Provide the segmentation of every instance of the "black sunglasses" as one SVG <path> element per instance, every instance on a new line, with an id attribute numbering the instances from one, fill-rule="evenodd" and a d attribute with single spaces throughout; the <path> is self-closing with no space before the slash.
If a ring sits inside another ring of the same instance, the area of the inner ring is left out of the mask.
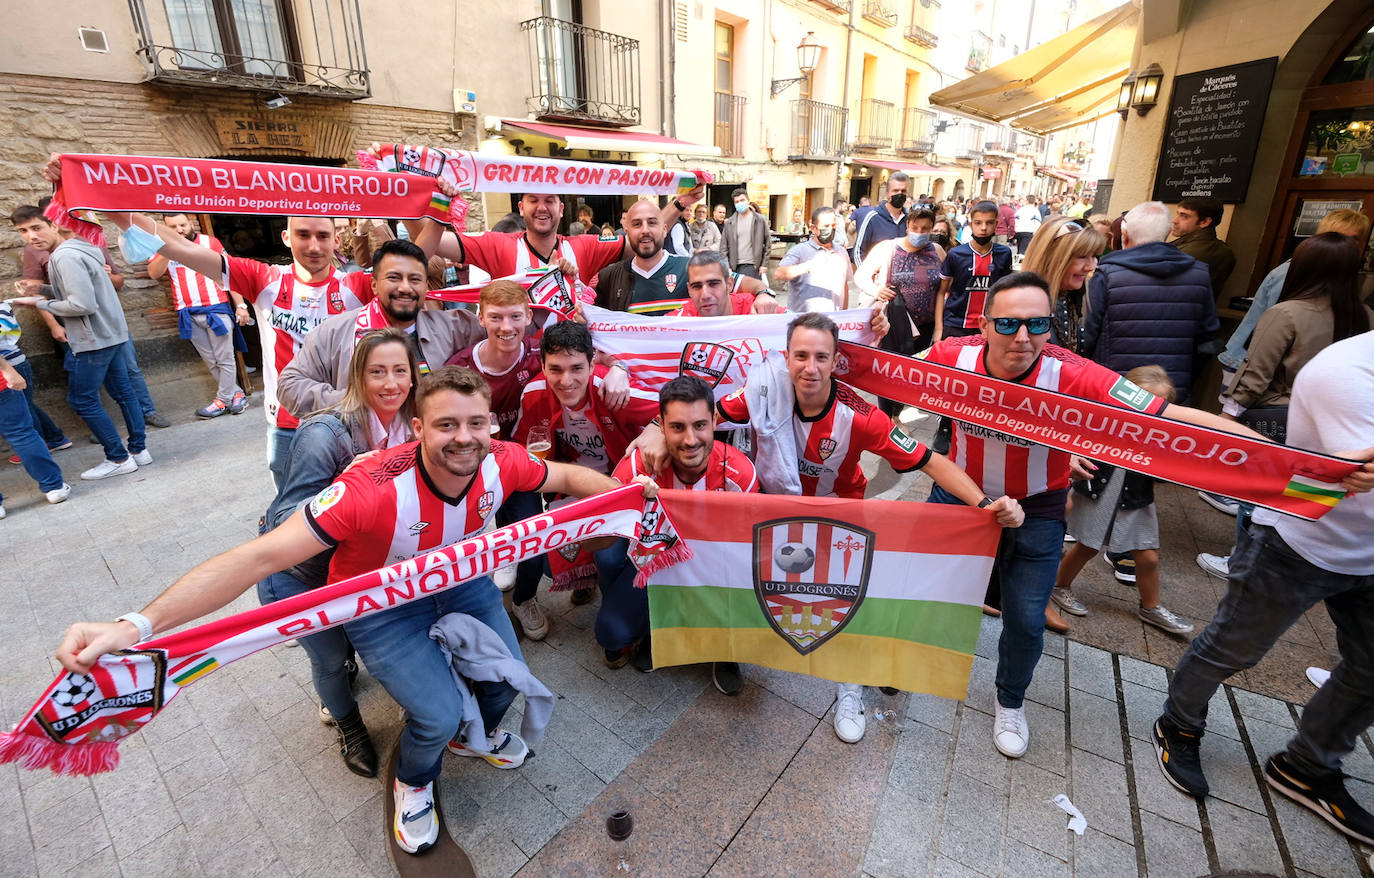
<path id="1" fill-rule="evenodd" d="M 1014 335 L 1019 331 L 1020 327 L 1025 326 L 1031 335 L 1043 335 L 1049 333 L 1051 329 L 1051 316 L 1040 316 L 1029 318 L 999 317 L 989 318 L 997 334 L 1008 336 Z"/>

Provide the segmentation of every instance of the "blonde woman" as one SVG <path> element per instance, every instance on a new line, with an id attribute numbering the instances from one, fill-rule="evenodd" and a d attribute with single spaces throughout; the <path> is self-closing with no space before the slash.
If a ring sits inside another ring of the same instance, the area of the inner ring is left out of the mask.
<path id="1" fill-rule="evenodd" d="M 1033 271 L 1045 279 L 1049 285 L 1053 304 L 1051 342 L 1082 355 L 1082 328 L 1087 306 L 1086 289 L 1088 278 L 1096 270 L 1097 258 L 1107 244 L 1107 238 L 1097 229 L 1078 220 L 1060 215 L 1051 215 L 1044 220 L 1032 238 L 1020 267 L 1023 271 Z"/>

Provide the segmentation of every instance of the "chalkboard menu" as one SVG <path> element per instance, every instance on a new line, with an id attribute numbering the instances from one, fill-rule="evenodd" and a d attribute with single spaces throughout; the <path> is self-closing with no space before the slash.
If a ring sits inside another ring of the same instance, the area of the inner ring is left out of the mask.
<path id="1" fill-rule="evenodd" d="M 1185 197 L 1210 196 L 1231 204 L 1245 201 L 1253 163 L 1277 61 L 1276 57 L 1174 77 L 1169 114 L 1156 172 L 1153 200 L 1174 203 Z"/>

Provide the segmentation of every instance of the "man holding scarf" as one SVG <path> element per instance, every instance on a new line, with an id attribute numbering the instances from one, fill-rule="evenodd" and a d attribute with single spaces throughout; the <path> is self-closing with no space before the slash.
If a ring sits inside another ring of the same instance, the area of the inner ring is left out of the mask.
<path id="1" fill-rule="evenodd" d="M 1002 494 L 1019 500 L 1026 516 L 1024 526 L 1004 536 L 992 574 L 1001 581 L 1003 631 L 1000 637 L 996 680 L 997 694 L 993 744 L 1005 757 L 1020 758 L 1028 748 L 1030 734 L 1023 701 L 1043 648 L 1045 616 L 1062 552 L 1066 501 L 1070 480 L 1090 478 L 1096 466 L 1082 457 L 1044 448 L 1025 440 L 955 421 L 950 458 L 989 494 Z M 987 292 L 979 320 L 979 335 L 945 339 L 919 355 L 928 361 L 1159 416 L 1165 411 L 1175 420 L 1265 440 L 1237 423 L 1195 409 L 1167 403 L 1112 371 L 1049 343 L 1051 304 L 1048 283 L 1032 272 L 1015 272 L 994 283 Z M 957 503 L 967 501 L 937 484 L 928 502 Z"/>
<path id="2" fill-rule="evenodd" d="M 535 426 L 547 430 L 553 444 L 549 458 L 578 464 L 609 476 L 631 443 L 659 412 L 655 394 L 631 388 L 627 404 L 615 409 L 609 408 L 599 392 L 610 370 L 594 363 L 595 352 L 590 331 L 580 322 L 559 322 L 545 331 L 540 344 L 543 374 L 527 384 L 521 398 L 521 414 L 514 433 L 514 441 L 523 444 L 529 441 L 530 432 Z M 513 609 L 527 637 L 536 640 L 544 638 L 549 624 L 535 597 L 544 565 L 537 559 L 519 564 L 513 596 Z M 540 512 L 537 494 L 519 494 L 510 498 L 511 512 L 518 521 Z M 586 603 L 591 597 L 590 588 L 574 590 L 574 603 Z"/>
<path id="3" fill-rule="evenodd" d="M 207 276 L 199 274 L 159 253 L 147 262 L 148 277 L 156 279 L 168 275 L 178 319 L 180 337 L 189 341 L 206 364 L 217 383 L 217 396 L 207 405 L 196 411 L 197 418 L 210 419 L 227 414 L 241 414 L 247 407 L 246 397 L 236 382 L 235 338 L 234 325 L 246 325 L 250 317 L 247 306 L 239 293 L 226 290 Z M 195 244 L 223 253 L 223 245 L 212 236 L 199 233 L 186 213 L 165 214 L 163 219 L 168 228 Z"/>
<path id="4" fill-rule="evenodd" d="M 68 629 L 57 651 L 58 660 L 72 673 L 89 673 L 99 656 L 125 648 L 222 608 L 259 580 L 313 557 L 325 548 L 336 548 L 328 576 L 331 584 L 496 528 L 491 503 L 514 491 L 548 490 L 582 497 L 620 486 L 614 479 L 579 467 L 537 460 L 515 445 L 490 440 L 490 389 L 472 370 L 446 366 L 422 382 L 415 423 L 417 440 L 389 450 L 354 467 L 272 531 L 195 567 L 142 610 L 108 623 L 77 623 Z M 413 854 L 433 846 L 439 831 L 433 791 L 444 751 L 480 758 L 500 769 L 518 768 L 529 753 L 522 738 L 498 727 L 517 691 L 507 682 L 472 682 L 486 740 L 468 740 L 457 736 L 463 705 L 448 657 L 428 632 L 444 613 L 464 612 L 496 632 L 513 658 L 521 661 L 520 650 L 497 588 L 485 576 L 427 599 L 364 615 L 344 625 L 364 662 L 408 715 L 401 737 L 394 788 L 395 814 L 392 830 L 398 845 Z M 657 491 L 644 479 L 646 497 Z"/>

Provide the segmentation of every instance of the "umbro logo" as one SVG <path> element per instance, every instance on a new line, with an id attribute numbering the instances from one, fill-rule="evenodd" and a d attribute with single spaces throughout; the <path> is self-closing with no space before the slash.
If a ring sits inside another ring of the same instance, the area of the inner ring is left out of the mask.
<path id="1" fill-rule="evenodd" d="M 418 534 L 425 530 L 429 525 L 429 523 L 425 521 L 419 521 L 409 528 L 410 532 Z"/>

